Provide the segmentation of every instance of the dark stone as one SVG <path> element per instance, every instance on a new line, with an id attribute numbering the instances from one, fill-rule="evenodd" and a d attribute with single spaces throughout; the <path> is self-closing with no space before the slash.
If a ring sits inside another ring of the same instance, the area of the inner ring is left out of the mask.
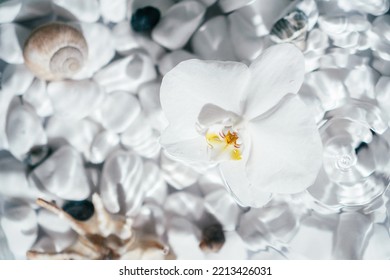
<path id="1" fill-rule="evenodd" d="M 149 6 L 145 7 L 144 7 L 137 10 L 133 14 L 131 18 L 131 26 L 133 30 L 137 32 L 141 32 L 150 31 L 156 26 L 160 19 L 160 12 L 157 8 Z"/>
<path id="2" fill-rule="evenodd" d="M 87 200 L 82 200 L 84 201 L 70 201 L 66 203 L 63 207 L 63 210 L 73 217 L 75 219 L 81 221 L 85 221 L 92 217 L 94 213 L 94 208 L 93 203 Z"/>

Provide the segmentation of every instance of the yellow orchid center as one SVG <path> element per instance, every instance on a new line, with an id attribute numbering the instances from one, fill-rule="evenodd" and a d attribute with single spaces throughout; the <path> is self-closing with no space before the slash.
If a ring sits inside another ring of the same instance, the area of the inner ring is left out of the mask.
<path id="1" fill-rule="evenodd" d="M 222 131 L 218 133 L 208 131 L 206 134 L 206 138 L 209 148 L 210 153 L 213 158 L 218 159 L 226 158 L 232 160 L 241 160 L 242 158 L 241 148 L 241 144 L 239 144 L 239 137 L 237 132 L 233 132 L 229 130 L 226 132 Z"/>

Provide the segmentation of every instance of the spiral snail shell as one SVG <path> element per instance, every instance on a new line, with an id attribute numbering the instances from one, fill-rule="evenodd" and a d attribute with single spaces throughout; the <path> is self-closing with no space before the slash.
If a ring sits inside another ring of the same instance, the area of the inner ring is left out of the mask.
<path id="1" fill-rule="evenodd" d="M 62 23 L 51 23 L 39 27 L 33 31 L 27 40 L 24 47 L 23 54 L 26 66 L 38 77 L 45 80 L 61 80 L 66 78 L 70 78 L 81 69 L 84 65 L 88 55 L 88 48 L 87 43 L 80 31 L 73 27 Z"/>

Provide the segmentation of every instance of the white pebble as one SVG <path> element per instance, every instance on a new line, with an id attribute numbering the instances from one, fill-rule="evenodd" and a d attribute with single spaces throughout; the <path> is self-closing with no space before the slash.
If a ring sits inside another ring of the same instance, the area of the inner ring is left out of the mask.
<path id="1" fill-rule="evenodd" d="M 4 72 L 2 78 L 2 91 L 8 91 L 12 92 L 17 95 L 22 95 L 30 86 L 35 76 L 28 70 L 24 64 L 16 65 L 10 64 L 5 67 Z"/>
<path id="2" fill-rule="evenodd" d="M 107 131 L 103 131 L 96 135 L 96 136 L 91 144 L 91 156 L 90 160 L 92 163 L 99 164 L 103 162 L 106 158 L 118 145 L 120 141 L 119 136 L 116 134 L 106 130 Z"/>
<path id="3" fill-rule="evenodd" d="M 236 10 L 245 6 L 254 1 L 252 0 L 219 0 L 219 3 L 218 3 L 222 10 L 226 13 Z"/>
<path id="4" fill-rule="evenodd" d="M 46 117 L 52 115 L 54 111 L 53 106 L 49 97 L 47 93 L 47 85 L 46 81 L 36 78 L 27 90 L 23 95 L 23 100 L 27 102 L 33 106 L 38 116 L 42 117 Z"/>
<path id="5" fill-rule="evenodd" d="M 0 23 L 11 22 L 15 20 L 24 20 L 36 18 L 43 16 L 51 12 L 51 0 L 16 0 L 14 1 L 7 1 L 0 4 Z"/>
<path id="6" fill-rule="evenodd" d="M 104 90 L 95 81 L 87 79 L 87 80 L 76 81 L 72 80 L 53 82 L 48 83 L 47 90 L 50 99 L 53 105 L 55 116 L 68 119 L 68 118 L 78 120 L 87 116 L 101 104 L 105 96 Z"/>
<path id="7" fill-rule="evenodd" d="M 172 6 L 163 16 L 152 32 L 152 37 L 154 41 L 169 49 L 178 49 L 184 46 L 198 27 L 203 19 L 205 12 L 205 8 L 203 4 L 195 1 L 183 1 L 185 2 L 180 2 Z"/>
<path id="8" fill-rule="evenodd" d="M 85 200 L 90 194 L 90 189 L 84 167 L 83 161 L 79 153 L 74 148 L 65 145 L 60 148 L 40 165 L 34 169 L 30 176 L 40 188 L 44 189 L 47 193 L 65 200 Z"/>
<path id="9" fill-rule="evenodd" d="M 18 97 L 15 97 L 11 104 L 7 114 L 6 131 L 7 139 L 9 146 L 9 150 L 17 159 L 23 160 L 31 148 L 35 146 L 45 145 L 47 142 L 47 138 L 40 119 L 31 105 L 27 103 L 22 104 Z"/>
<path id="10" fill-rule="evenodd" d="M 81 1 L 77 0 L 53 0 L 53 9 L 55 13 L 61 16 L 72 20 L 76 18 L 77 20 L 87 22 L 95 22 L 99 19 L 100 15 L 100 8 L 99 4 L 97 0 L 85 0 Z"/>
<path id="11" fill-rule="evenodd" d="M 13 23 L 8 23 L 4 24 L 0 24 L 0 59 L 2 59 L 8 63 L 13 64 L 21 64 L 24 62 L 23 53 L 23 45 L 30 33 L 30 30 L 17 24 Z"/>
<path id="12" fill-rule="evenodd" d="M 109 93 L 115 91 L 129 91 L 132 93 L 136 93 L 141 85 L 147 82 L 154 80 L 157 76 L 154 64 L 150 57 L 143 53 L 139 52 L 132 54 L 127 57 L 118 60 L 110 64 L 96 73 L 94 76 L 94 80 L 102 86 Z"/>
<path id="13" fill-rule="evenodd" d="M 174 68 L 176 65 L 183 61 L 196 58 L 198 57 L 193 54 L 181 49 L 179 50 L 173 51 L 168 53 L 162 57 L 158 64 L 158 68 L 161 75 L 164 75 Z"/>
<path id="14" fill-rule="evenodd" d="M 109 0 L 100 0 L 100 12 L 103 18 L 106 22 L 119 22 L 125 19 L 126 15 L 128 1 L 126 0 L 117 0 L 113 1 Z"/>

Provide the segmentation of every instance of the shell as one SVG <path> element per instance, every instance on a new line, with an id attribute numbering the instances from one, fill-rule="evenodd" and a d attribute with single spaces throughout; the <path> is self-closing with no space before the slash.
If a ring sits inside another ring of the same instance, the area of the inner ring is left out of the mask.
<path id="1" fill-rule="evenodd" d="M 27 40 L 24 47 L 23 54 L 25 61 L 27 67 L 38 77 L 45 80 L 60 80 L 71 77 L 79 71 L 84 65 L 88 56 L 88 48 L 87 43 L 82 33 L 75 28 L 62 23 L 51 23 L 39 27 L 33 31 Z"/>
<path id="2" fill-rule="evenodd" d="M 274 25 L 271 31 L 271 40 L 278 43 L 285 42 L 291 42 L 295 40 L 300 39 L 301 37 L 306 35 L 308 20 L 307 15 L 302 11 L 297 9 L 288 14 L 283 18 L 277 21 Z"/>

